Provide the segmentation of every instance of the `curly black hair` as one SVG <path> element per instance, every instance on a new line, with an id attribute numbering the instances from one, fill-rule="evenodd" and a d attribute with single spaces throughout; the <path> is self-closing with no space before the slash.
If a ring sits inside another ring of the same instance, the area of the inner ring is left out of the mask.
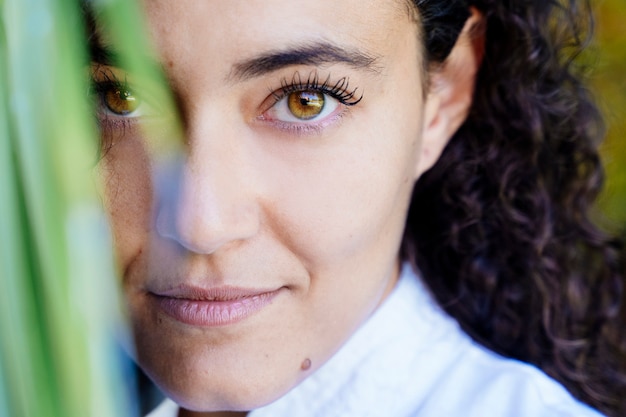
<path id="1" fill-rule="evenodd" d="M 593 25 L 589 1 L 570 0 L 412 0 L 419 12 L 429 65 L 443 65 L 473 7 L 483 13 L 486 26 L 485 57 L 477 76 L 473 104 L 467 120 L 450 142 L 436 165 L 419 179 L 415 187 L 403 243 L 403 258 L 411 260 L 440 304 L 474 340 L 503 355 L 534 364 L 563 384 L 573 395 L 609 416 L 626 416 L 626 322 L 622 242 L 598 229 L 590 219 L 590 211 L 604 179 L 597 147 L 604 133 L 601 117 L 584 82 L 584 67 L 576 60 L 589 40 Z"/>

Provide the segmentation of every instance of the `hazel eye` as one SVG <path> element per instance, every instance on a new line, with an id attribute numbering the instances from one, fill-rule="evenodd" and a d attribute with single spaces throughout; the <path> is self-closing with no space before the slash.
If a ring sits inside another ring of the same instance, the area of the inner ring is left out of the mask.
<path id="1" fill-rule="evenodd" d="M 111 112 L 116 115 L 123 116 L 128 116 L 137 111 L 141 104 L 141 102 L 133 92 L 132 90 L 124 86 L 114 85 L 110 85 L 102 91 L 101 95 L 104 106 Z"/>
<path id="2" fill-rule="evenodd" d="M 288 108 L 292 115 L 301 120 L 309 120 L 321 114 L 325 106 L 326 101 L 323 93 L 312 91 L 299 91 L 290 93 L 288 97 Z"/>
<path id="3" fill-rule="evenodd" d="M 311 90 L 297 90 L 289 93 L 280 99 L 268 110 L 264 116 L 268 120 L 272 120 L 289 123 L 311 123 L 323 119 L 336 112 L 340 105 L 339 101 L 328 94 L 319 91 Z"/>

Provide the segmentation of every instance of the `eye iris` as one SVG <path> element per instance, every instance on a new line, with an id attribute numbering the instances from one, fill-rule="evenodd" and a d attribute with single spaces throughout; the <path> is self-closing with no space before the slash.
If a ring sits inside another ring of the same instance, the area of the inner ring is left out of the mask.
<path id="1" fill-rule="evenodd" d="M 321 114 L 325 104 L 324 94 L 313 91 L 300 91 L 291 93 L 288 98 L 288 106 L 291 113 L 296 117 L 303 120 L 311 119 Z"/>
<path id="2" fill-rule="evenodd" d="M 131 113 L 137 109 L 140 103 L 130 90 L 118 88 L 107 90 L 104 97 L 105 103 L 108 109 L 114 113 L 120 115 L 126 115 Z"/>

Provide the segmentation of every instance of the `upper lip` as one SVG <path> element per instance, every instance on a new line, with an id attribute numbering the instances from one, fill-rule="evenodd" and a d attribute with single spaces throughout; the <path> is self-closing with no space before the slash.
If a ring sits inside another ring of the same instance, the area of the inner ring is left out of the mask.
<path id="1" fill-rule="evenodd" d="M 163 297 L 192 300 L 197 301 L 235 301 L 277 291 L 280 288 L 248 288 L 232 286 L 225 286 L 206 288 L 183 284 L 170 289 L 152 292 L 158 296 Z"/>

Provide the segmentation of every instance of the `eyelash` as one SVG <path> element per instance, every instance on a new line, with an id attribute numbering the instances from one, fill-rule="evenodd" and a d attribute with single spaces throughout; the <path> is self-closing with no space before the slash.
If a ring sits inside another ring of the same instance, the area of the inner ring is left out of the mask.
<path id="1" fill-rule="evenodd" d="M 307 80 L 303 82 L 297 71 L 292 78 L 290 83 L 285 77 L 281 82 L 281 86 L 279 90 L 271 93 L 276 103 L 291 93 L 305 91 L 313 91 L 328 95 L 337 100 L 342 104 L 348 106 L 353 106 L 359 103 L 363 98 L 363 93 L 357 97 L 358 86 L 350 91 L 349 84 L 349 77 L 341 77 L 336 83 L 332 84 L 330 74 L 321 84 L 319 76 L 316 72 L 312 72 L 309 76 Z"/>
<path id="2" fill-rule="evenodd" d="M 304 81 L 299 72 L 294 73 L 290 81 L 284 77 L 280 83 L 280 87 L 276 90 L 270 89 L 269 103 L 262 106 L 265 110 L 257 119 L 269 124 L 274 128 L 282 131 L 290 135 L 302 136 L 322 134 L 326 128 L 335 124 L 347 114 L 347 107 L 356 106 L 363 98 L 363 93 L 358 94 L 359 87 L 351 89 L 348 77 L 343 77 L 333 83 L 330 73 L 322 82 L 317 72 L 314 69 Z M 267 119 L 266 114 L 291 94 L 306 91 L 315 92 L 336 100 L 337 104 L 345 108 L 322 120 L 295 122 Z"/>
<path id="3" fill-rule="evenodd" d="M 107 89 L 112 88 L 124 88 L 129 89 L 127 81 L 121 81 L 116 78 L 113 75 L 105 74 L 103 75 L 104 81 L 97 81 L 94 79 L 92 79 L 90 93 L 95 94 L 100 94 L 104 93 Z"/>
<path id="4" fill-rule="evenodd" d="M 91 77 L 90 84 L 89 92 L 90 96 L 96 95 L 100 101 L 103 101 L 104 93 L 112 89 L 128 90 L 132 90 L 129 85 L 126 79 L 123 81 L 119 80 L 112 72 L 104 70 L 100 70 L 100 76 L 104 79 L 100 81 L 96 80 L 94 76 Z"/>

